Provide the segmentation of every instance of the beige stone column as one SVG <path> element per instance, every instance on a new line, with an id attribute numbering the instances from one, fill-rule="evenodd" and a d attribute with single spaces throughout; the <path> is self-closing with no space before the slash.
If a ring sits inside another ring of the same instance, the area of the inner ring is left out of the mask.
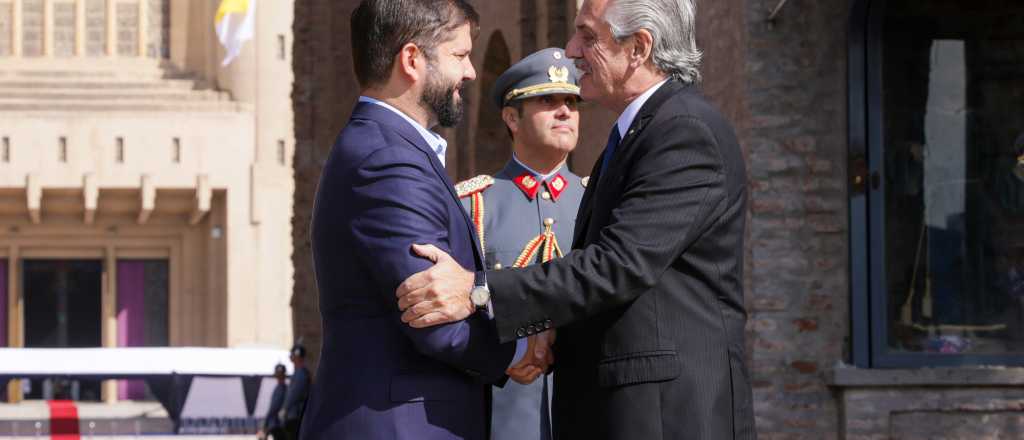
<path id="1" fill-rule="evenodd" d="M 109 57 L 113 57 L 117 56 L 117 31 L 116 8 L 117 0 L 106 0 L 106 52 Z"/>
<path id="2" fill-rule="evenodd" d="M 43 46 L 42 51 L 44 57 L 53 57 L 54 35 L 54 9 L 53 0 L 43 0 Z"/>
<path id="3" fill-rule="evenodd" d="M 11 54 L 15 57 L 20 57 L 22 53 L 22 37 L 23 33 L 22 28 L 22 0 L 12 0 L 11 5 L 11 22 Z"/>
<path id="4" fill-rule="evenodd" d="M 101 330 L 102 346 L 106 348 L 117 348 L 117 268 L 116 251 L 113 246 L 107 246 L 104 253 L 105 265 L 102 280 L 103 286 L 101 306 L 102 318 L 102 326 Z M 101 387 L 102 400 L 106 403 L 117 403 L 117 380 L 104 380 Z"/>
<path id="5" fill-rule="evenodd" d="M 144 59 L 147 55 L 148 37 L 149 24 L 148 15 L 149 6 L 148 0 L 138 0 L 138 56 Z"/>
<path id="6" fill-rule="evenodd" d="M 85 4 L 86 0 L 75 0 L 75 56 L 82 57 L 86 55 L 86 11 Z"/>
<path id="7" fill-rule="evenodd" d="M 24 338 L 22 321 L 23 313 L 22 309 L 23 297 L 20 287 L 20 272 L 16 269 L 20 266 L 19 255 L 19 247 L 11 246 L 8 253 L 8 300 L 8 346 L 12 348 L 24 347 Z M 8 383 L 7 394 L 9 403 L 19 403 L 23 398 L 21 391 L 21 381 L 13 380 Z"/>

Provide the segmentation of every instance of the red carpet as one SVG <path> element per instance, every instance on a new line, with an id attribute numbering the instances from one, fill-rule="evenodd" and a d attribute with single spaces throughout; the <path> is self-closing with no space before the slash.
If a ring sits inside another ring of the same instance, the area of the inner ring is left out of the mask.
<path id="1" fill-rule="evenodd" d="M 73 401 L 56 400 L 48 401 L 50 412 L 50 431 L 52 440 L 80 440 L 79 421 L 76 407 Z"/>

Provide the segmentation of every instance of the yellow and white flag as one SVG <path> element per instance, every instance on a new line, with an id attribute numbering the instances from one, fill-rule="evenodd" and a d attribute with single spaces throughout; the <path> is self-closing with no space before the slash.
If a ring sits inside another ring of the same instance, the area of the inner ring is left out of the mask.
<path id="1" fill-rule="evenodd" d="M 222 65 L 227 66 L 238 56 L 245 42 L 254 37 L 256 0 L 222 0 L 217 11 L 215 21 L 215 28 L 220 43 L 224 46 L 226 53 Z"/>

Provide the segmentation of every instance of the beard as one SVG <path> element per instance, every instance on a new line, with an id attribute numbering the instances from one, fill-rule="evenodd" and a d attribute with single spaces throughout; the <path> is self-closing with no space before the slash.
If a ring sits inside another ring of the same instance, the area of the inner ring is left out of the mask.
<path id="1" fill-rule="evenodd" d="M 444 84 L 440 74 L 435 73 L 428 76 L 424 91 L 421 97 L 421 103 L 434 113 L 437 119 L 439 125 L 443 127 L 453 127 L 460 122 L 464 111 L 464 102 L 461 100 L 456 100 L 455 94 L 458 90 L 460 97 L 465 84 L 463 81 L 458 81 L 451 84 Z"/>

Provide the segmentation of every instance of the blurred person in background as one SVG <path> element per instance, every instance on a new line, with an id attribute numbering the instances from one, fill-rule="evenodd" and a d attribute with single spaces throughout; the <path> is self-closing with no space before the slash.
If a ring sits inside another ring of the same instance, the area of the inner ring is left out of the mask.
<path id="1" fill-rule="evenodd" d="M 292 348 L 290 352 L 290 360 L 293 364 L 293 372 L 281 412 L 281 419 L 284 423 L 283 427 L 289 440 L 297 439 L 311 384 L 311 377 L 308 369 L 305 365 L 306 348 L 302 345 L 297 343 Z"/>
<path id="2" fill-rule="evenodd" d="M 283 407 L 287 391 L 286 378 L 286 370 L 285 366 L 281 364 L 276 364 L 274 371 L 274 376 L 277 382 L 271 397 L 270 405 L 264 419 L 263 427 L 257 432 L 257 438 L 261 440 L 267 439 L 268 437 L 274 440 L 284 440 L 287 438 L 284 430 L 284 425 L 280 413 Z"/>

